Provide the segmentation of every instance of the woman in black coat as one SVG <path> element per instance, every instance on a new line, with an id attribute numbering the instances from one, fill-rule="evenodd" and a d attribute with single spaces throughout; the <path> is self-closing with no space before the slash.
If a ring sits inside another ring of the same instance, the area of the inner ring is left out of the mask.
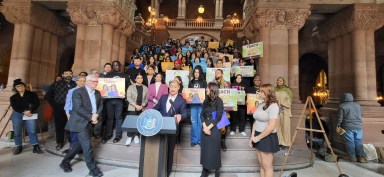
<path id="1" fill-rule="evenodd" d="M 37 116 L 36 118 L 37 109 L 39 105 L 39 100 L 37 94 L 26 90 L 26 85 L 19 79 L 15 79 L 13 84 L 13 88 L 16 93 L 10 97 L 10 101 L 13 111 L 11 117 L 13 125 L 15 144 L 16 148 L 13 154 L 16 155 L 20 154 L 22 151 L 22 135 L 23 123 L 24 123 L 29 136 L 30 142 L 33 146 L 33 153 L 37 153 L 39 154 L 43 153 L 39 146 L 38 138 L 36 132 Z"/>
<path id="2" fill-rule="evenodd" d="M 202 164 L 203 168 L 202 172 L 201 177 L 207 177 L 210 170 L 215 170 L 215 177 L 219 177 L 220 173 L 219 172 L 221 165 L 221 151 L 220 147 L 221 143 L 221 134 L 220 129 L 218 129 L 216 125 L 221 119 L 224 109 L 223 102 L 219 96 L 219 88 L 217 84 L 213 83 L 209 83 L 207 87 L 206 93 L 207 93 L 206 99 L 203 104 L 201 115 L 201 121 L 203 125 L 201 137 L 201 152 L 200 163 Z M 214 118 L 212 114 L 214 112 L 216 112 L 216 116 Z"/>

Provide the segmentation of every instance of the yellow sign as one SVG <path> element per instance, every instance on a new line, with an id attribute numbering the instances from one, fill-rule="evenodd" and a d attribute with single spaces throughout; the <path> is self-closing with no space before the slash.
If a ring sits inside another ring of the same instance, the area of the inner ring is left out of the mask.
<path id="1" fill-rule="evenodd" d="M 125 78 L 99 78 L 98 81 L 99 81 L 96 89 L 100 91 L 102 99 L 103 98 L 125 98 Z"/>
<path id="2" fill-rule="evenodd" d="M 162 71 L 165 72 L 167 71 L 165 70 L 172 70 L 174 67 L 174 63 L 172 62 L 161 62 Z"/>
<path id="3" fill-rule="evenodd" d="M 219 42 L 209 42 L 208 44 L 208 48 L 212 48 L 215 49 L 219 48 Z"/>

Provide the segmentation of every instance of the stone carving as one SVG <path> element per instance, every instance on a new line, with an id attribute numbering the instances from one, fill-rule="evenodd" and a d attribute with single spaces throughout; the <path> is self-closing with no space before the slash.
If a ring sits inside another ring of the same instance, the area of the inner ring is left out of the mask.
<path id="1" fill-rule="evenodd" d="M 384 25 L 384 11 L 381 9 L 383 5 L 380 6 L 375 4 L 355 4 L 355 5 L 343 10 L 334 16 L 329 20 L 320 26 L 318 31 L 316 32 L 316 36 L 320 39 L 318 40 L 326 41 L 330 40 L 356 30 L 376 30 L 380 28 L 380 27 Z"/>
<path id="2" fill-rule="evenodd" d="M 24 4 L 14 3 L 4 3 L 0 10 L 4 15 L 7 20 L 8 21 L 14 24 L 19 24 L 26 23 L 57 35 L 59 36 L 63 36 L 69 33 L 70 31 L 67 24 L 62 19 L 58 17 L 49 10 L 39 5 L 35 4 L 28 4 L 22 3 Z"/>
<path id="3" fill-rule="evenodd" d="M 66 10 L 69 14 L 72 22 L 78 25 L 82 24 L 84 25 L 89 24 L 89 20 L 85 12 L 86 11 L 86 7 L 82 6 L 68 6 Z"/>
<path id="4" fill-rule="evenodd" d="M 111 25 L 115 30 L 128 36 L 132 34 L 134 30 L 135 26 L 134 21 L 133 23 L 133 18 L 129 18 L 127 12 L 123 12 L 123 7 L 127 8 L 127 4 L 131 4 L 133 0 L 114 1 L 107 3 L 96 3 L 92 4 L 84 1 L 78 1 L 74 0 L 68 2 L 67 10 L 70 15 L 73 22 L 78 25 L 80 24 L 87 25 Z"/>
<path id="5" fill-rule="evenodd" d="M 299 29 L 303 27 L 305 23 L 306 20 L 310 14 L 310 10 L 308 9 L 284 9 L 264 8 L 258 8 L 253 16 L 253 19 L 255 23 L 256 28 L 261 29 L 265 28 L 272 29 L 280 30 L 289 29 Z"/>
<path id="6" fill-rule="evenodd" d="M 244 21 L 246 22 L 252 18 L 249 17 L 252 17 L 253 12 L 255 8 L 255 1 L 253 0 L 246 0 L 244 3 L 244 12 L 245 16 Z"/>

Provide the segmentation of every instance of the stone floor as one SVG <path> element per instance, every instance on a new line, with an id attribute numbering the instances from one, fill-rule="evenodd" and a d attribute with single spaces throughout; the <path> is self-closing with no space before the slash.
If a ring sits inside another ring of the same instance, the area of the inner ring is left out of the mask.
<path id="1" fill-rule="evenodd" d="M 40 155 L 32 153 L 32 146 L 26 146 L 21 154 L 16 156 L 12 155 L 13 149 L 13 144 L 9 142 L 0 142 L 0 177 L 50 177 L 54 176 L 57 177 L 85 177 L 88 173 L 88 169 L 83 161 L 76 161 L 72 162 L 74 172 L 68 173 L 64 173 L 58 166 L 63 157 L 61 157 L 46 152 Z M 351 177 L 377 177 L 384 176 L 384 164 L 379 164 L 375 162 L 371 162 L 366 164 L 352 163 L 341 160 L 339 164 L 343 172 Z M 336 167 L 333 163 L 326 162 L 316 159 L 313 167 L 295 170 L 299 177 L 336 177 L 339 175 Z M 104 176 L 109 177 L 119 177 L 121 176 L 136 177 L 139 169 L 112 166 L 99 164 L 99 166 L 104 173 Z M 256 173 L 232 173 L 228 172 L 221 175 L 223 177 L 257 177 L 260 175 Z M 192 173 L 179 172 L 170 174 L 173 177 L 197 177 L 201 175 L 198 173 Z M 283 172 L 283 176 L 289 175 L 292 171 Z M 275 176 L 277 177 L 278 173 L 276 171 Z"/>

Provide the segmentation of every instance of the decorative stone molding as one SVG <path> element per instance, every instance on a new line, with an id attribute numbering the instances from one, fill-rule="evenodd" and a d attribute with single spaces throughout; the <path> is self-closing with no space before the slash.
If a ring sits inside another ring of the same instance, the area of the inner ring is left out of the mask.
<path id="1" fill-rule="evenodd" d="M 295 6 L 295 4 L 291 4 L 286 7 L 280 3 L 277 7 L 272 5 L 264 6 L 266 5 L 258 5 L 254 14 L 253 15 L 254 24 L 257 29 L 264 29 L 264 28 L 277 30 L 296 29 L 301 29 L 304 25 L 306 20 L 311 12 L 309 9 L 309 4 Z"/>
<path id="2" fill-rule="evenodd" d="M 125 36 L 129 36 L 133 34 L 135 31 L 135 27 L 134 23 L 132 26 L 132 22 L 125 19 L 122 19 L 122 21 L 118 27 L 117 30 L 118 32 L 124 34 Z"/>
<path id="3" fill-rule="evenodd" d="M 111 25 L 115 29 L 120 32 L 126 35 L 133 34 L 135 25 L 133 21 L 133 17 L 134 16 L 130 17 L 133 7 L 131 6 L 128 7 L 127 5 L 132 4 L 133 0 L 124 0 L 124 2 L 117 0 L 110 1 L 108 0 L 91 0 L 93 1 L 85 0 L 69 0 L 68 2 L 67 11 L 70 15 L 71 19 L 75 24 L 90 25 Z"/>
<path id="4" fill-rule="evenodd" d="M 384 4 L 356 4 L 352 6 L 345 9 L 334 16 L 329 20 L 320 26 L 316 34 L 319 39 L 323 41 L 327 41 L 343 35 L 356 30 L 376 30 L 384 25 Z"/>
<path id="5" fill-rule="evenodd" d="M 0 8 L 0 10 L 4 15 L 7 20 L 8 21 L 14 24 L 19 24 L 26 23 L 57 35 L 59 36 L 63 36 L 69 33 L 70 31 L 67 24 L 64 21 L 64 20 L 58 17 L 53 13 L 49 10 L 39 5 L 30 3 L 29 1 L 5 1 Z"/>

